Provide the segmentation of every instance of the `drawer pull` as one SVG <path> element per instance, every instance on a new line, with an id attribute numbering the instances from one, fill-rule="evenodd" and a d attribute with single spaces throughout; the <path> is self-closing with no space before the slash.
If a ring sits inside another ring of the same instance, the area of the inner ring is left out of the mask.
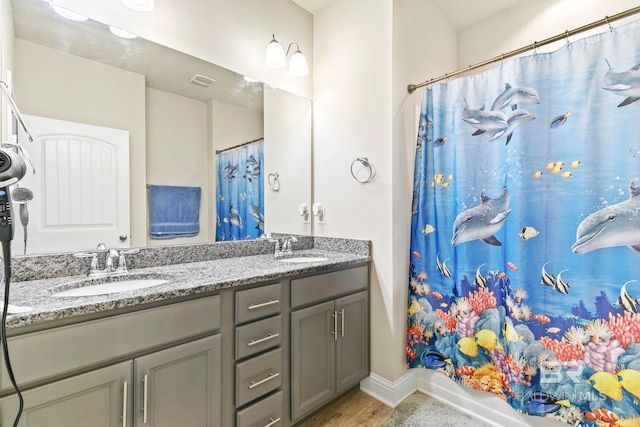
<path id="1" fill-rule="evenodd" d="M 143 406 L 142 410 L 143 414 L 143 423 L 146 424 L 148 420 L 148 411 L 147 407 L 148 403 L 148 375 L 144 375 L 143 380 Z"/>
<path id="2" fill-rule="evenodd" d="M 270 372 L 268 377 L 257 382 L 251 381 L 249 386 L 247 388 L 252 389 L 263 384 L 280 376 L 280 373 L 276 373 L 274 374 Z"/>
<path id="3" fill-rule="evenodd" d="M 122 422 L 122 426 L 125 427 L 127 426 L 127 412 L 128 390 L 128 382 L 124 380 L 123 387 L 123 397 Z"/>
<path id="4" fill-rule="evenodd" d="M 274 419 L 270 417 L 269 420 L 271 421 L 267 424 L 263 426 L 266 427 L 270 427 L 274 425 L 280 421 L 282 419 L 279 417 L 274 420 Z"/>
<path id="5" fill-rule="evenodd" d="M 268 336 L 255 340 L 249 340 L 248 344 L 246 344 L 250 347 L 267 341 L 275 338 L 279 337 L 279 333 L 274 333 L 276 334 L 269 334 Z"/>
<path id="6" fill-rule="evenodd" d="M 331 317 L 333 317 L 334 323 L 333 331 L 330 333 L 334 335 L 334 340 L 338 341 L 338 312 L 336 311 L 334 311 L 332 315 L 331 313 Z"/>
<path id="7" fill-rule="evenodd" d="M 341 316 L 341 329 L 339 329 L 341 333 L 341 337 L 344 337 L 345 335 L 345 312 L 344 308 L 342 308 L 340 313 L 337 314 Z"/>
<path id="8" fill-rule="evenodd" d="M 280 300 L 278 299 L 274 300 L 270 300 L 263 303 L 249 305 L 247 308 L 248 310 L 252 310 L 265 307 L 276 304 L 280 303 Z"/>

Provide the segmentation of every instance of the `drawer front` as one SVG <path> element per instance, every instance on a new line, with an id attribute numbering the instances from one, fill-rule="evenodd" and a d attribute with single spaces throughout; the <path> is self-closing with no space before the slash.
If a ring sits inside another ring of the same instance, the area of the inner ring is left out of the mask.
<path id="1" fill-rule="evenodd" d="M 236 359 L 241 359 L 246 357 L 280 345 L 281 341 L 281 337 L 282 321 L 281 316 L 275 316 L 270 318 L 250 323 L 236 328 L 236 338 L 235 351 Z"/>
<path id="2" fill-rule="evenodd" d="M 239 407 L 256 399 L 271 391 L 280 387 L 282 382 L 282 349 L 277 349 L 268 353 L 258 356 L 236 365 L 236 407 Z"/>
<path id="3" fill-rule="evenodd" d="M 283 425 L 283 397 L 282 390 L 242 410 L 237 412 L 236 421 L 236 427 L 279 427 Z"/>
<path id="4" fill-rule="evenodd" d="M 259 319 L 280 313 L 281 308 L 282 286 L 279 282 L 275 284 L 263 286 L 247 290 L 237 292 L 235 296 L 236 312 L 236 324 L 239 324 L 254 320 Z"/>
<path id="5" fill-rule="evenodd" d="M 368 266 L 366 265 L 339 271 L 291 280 L 291 303 L 292 307 L 296 307 L 332 299 L 345 294 L 367 289 L 368 285 Z"/>
<path id="6" fill-rule="evenodd" d="M 213 296 L 81 323 L 8 338 L 10 353 L 21 356 L 11 358 L 16 379 L 23 384 L 57 375 L 140 351 L 180 340 L 220 328 L 220 296 Z M 2 390 L 12 387 L 6 370 L 2 367 Z"/>

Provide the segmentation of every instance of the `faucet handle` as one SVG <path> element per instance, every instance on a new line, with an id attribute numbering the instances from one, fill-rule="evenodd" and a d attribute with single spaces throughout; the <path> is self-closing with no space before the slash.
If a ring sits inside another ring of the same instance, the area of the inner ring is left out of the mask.
<path id="1" fill-rule="evenodd" d="M 136 248 L 137 249 L 121 250 L 119 254 L 118 266 L 114 274 L 126 274 L 128 271 L 127 263 L 126 262 L 125 255 L 139 253 L 140 250 Z"/>
<path id="2" fill-rule="evenodd" d="M 89 273 L 89 277 L 93 277 L 101 275 L 103 273 L 100 271 L 99 264 L 97 254 L 98 253 L 76 253 L 75 252 L 74 257 L 79 258 L 92 258 L 91 261 Z"/>

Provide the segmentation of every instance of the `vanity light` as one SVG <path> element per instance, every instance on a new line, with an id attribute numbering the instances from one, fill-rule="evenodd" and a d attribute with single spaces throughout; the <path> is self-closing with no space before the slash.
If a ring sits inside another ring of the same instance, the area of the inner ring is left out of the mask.
<path id="1" fill-rule="evenodd" d="M 286 54 L 283 48 L 273 35 L 272 41 L 268 44 L 266 52 L 266 66 L 273 69 L 279 69 L 286 66 L 286 58 L 289 53 L 292 46 L 295 45 L 296 49 L 291 59 L 289 71 L 292 76 L 306 76 L 308 73 L 308 66 L 306 58 L 300 50 L 298 44 L 294 42 L 290 43 L 287 49 Z"/>
<path id="2" fill-rule="evenodd" d="M 154 0 L 121 0 L 123 4 L 132 9 L 137 11 L 146 12 L 152 11 L 155 7 Z"/>
<path id="3" fill-rule="evenodd" d="M 128 39 L 132 39 L 137 38 L 137 35 L 113 26 L 109 26 L 109 30 L 115 35 L 122 38 Z"/>
<path id="4" fill-rule="evenodd" d="M 53 9 L 53 10 L 61 16 L 67 19 L 80 22 L 85 21 L 89 18 L 88 17 L 61 7 L 53 4 L 50 1 L 49 4 Z"/>

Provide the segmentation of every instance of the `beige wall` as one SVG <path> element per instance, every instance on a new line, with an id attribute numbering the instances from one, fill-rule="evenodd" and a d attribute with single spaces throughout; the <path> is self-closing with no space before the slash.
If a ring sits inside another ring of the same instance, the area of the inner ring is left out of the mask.
<path id="1" fill-rule="evenodd" d="M 13 67 L 13 46 L 14 34 L 10 0 L 0 0 L 0 79 L 8 83 L 9 77 L 9 72 Z M 3 94 L 0 99 L 0 137 L 3 139 L 8 139 L 10 135 L 9 129 L 10 117 L 10 110 Z"/>

